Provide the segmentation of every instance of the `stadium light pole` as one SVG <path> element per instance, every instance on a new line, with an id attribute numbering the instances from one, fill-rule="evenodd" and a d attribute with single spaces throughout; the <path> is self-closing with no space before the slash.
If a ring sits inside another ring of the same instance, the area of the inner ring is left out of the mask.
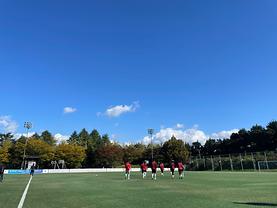
<path id="1" fill-rule="evenodd" d="M 29 129 L 33 128 L 32 127 L 32 123 L 27 121 L 28 122 L 24 122 L 24 128 L 26 128 L 26 134 L 27 132 L 26 137 L 24 149 L 23 155 L 22 170 L 24 166 L 24 170 L 26 166 L 25 162 L 26 164 L 26 153 L 27 141 L 29 137 Z"/>
<path id="2" fill-rule="evenodd" d="M 150 135 L 151 141 L 151 152 L 152 162 L 153 160 L 153 137 L 154 129 L 150 128 L 148 130 L 148 134 Z"/>

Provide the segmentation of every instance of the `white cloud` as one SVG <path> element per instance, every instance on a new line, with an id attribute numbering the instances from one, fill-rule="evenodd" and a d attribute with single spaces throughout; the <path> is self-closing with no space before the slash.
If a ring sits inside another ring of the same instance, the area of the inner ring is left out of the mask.
<path id="1" fill-rule="evenodd" d="M 99 112 L 98 111 L 97 116 L 103 115 L 107 116 L 111 118 L 114 117 L 118 117 L 123 114 L 125 113 L 134 112 L 139 108 L 139 102 L 134 102 L 130 105 L 122 105 L 112 106 L 105 111 L 105 113 L 101 113 Z"/>
<path id="2" fill-rule="evenodd" d="M 4 131 L 6 133 L 15 133 L 18 127 L 18 124 L 14 121 L 12 120 L 10 116 L 0 116 L 0 131 Z"/>
<path id="3" fill-rule="evenodd" d="M 233 129 L 231 130 L 225 131 L 225 130 L 215 133 L 214 132 L 211 136 L 211 138 L 215 139 L 219 139 L 230 138 L 230 136 L 234 133 L 236 133 L 240 130 L 238 129 Z"/>
<path id="4" fill-rule="evenodd" d="M 232 133 L 238 132 L 238 129 L 234 129 L 226 131 L 222 131 L 209 135 L 207 134 L 203 131 L 198 129 L 198 125 L 194 125 L 192 128 L 186 129 L 180 129 L 176 124 L 176 128 L 161 128 L 159 132 L 156 133 L 153 137 L 153 142 L 156 143 L 163 143 L 168 140 L 174 135 L 177 139 L 180 139 L 187 143 L 191 144 L 192 143 L 198 141 L 202 144 L 204 144 L 209 138 L 218 139 L 228 138 L 230 137 Z M 142 139 L 142 143 L 147 144 L 151 143 L 151 138 L 148 136 L 146 136 Z"/>
<path id="5" fill-rule="evenodd" d="M 154 138 L 155 142 L 162 143 L 163 143 L 168 140 L 174 135 L 177 138 L 182 140 L 187 143 L 191 143 L 197 141 L 201 142 L 199 143 L 204 143 L 208 138 L 203 131 L 199 130 L 195 128 L 185 129 L 185 130 L 170 128 L 163 128 L 165 129 L 161 129 L 158 133 L 156 133 Z"/>
<path id="6" fill-rule="evenodd" d="M 20 138 L 22 136 L 27 137 L 27 133 L 17 133 L 15 134 L 14 135 L 14 139 L 16 139 L 16 140 Z M 29 132 L 28 134 L 28 138 L 29 137 L 33 136 L 36 132 Z"/>
<path id="7" fill-rule="evenodd" d="M 184 125 L 179 123 L 177 123 L 176 126 L 177 129 L 181 129 L 184 128 Z"/>
<path id="8" fill-rule="evenodd" d="M 59 144 L 64 141 L 68 140 L 70 136 L 66 135 L 63 135 L 59 133 L 58 133 L 54 135 L 54 137 L 57 142 L 57 144 Z M 27 134 L 25 133 L 18 133 L 14 134 L 14 139 L 16 139 L 16 140 L 20 138 L 22 136 L 27 137 Z M 33 136 L 36 132 L 29 132 L 28 135 L 29 138 Z"/>
<path id="9" fill-rule="evenodd" d="M 72 107 L 65 107 L 63 110 L 64 113 L 66 114 L 73 113 L 77 111 L 77 109 Z"/>
<path id="10" fill-rule="evenodd" d="M 58 133 L 54 135 L 55 140 L 56 138 L 57 144 L 61 144 L 59 143 L 64 142 L 69 139 L 70 136 L 66 135 L 63 135 L 59 133 Z"/>

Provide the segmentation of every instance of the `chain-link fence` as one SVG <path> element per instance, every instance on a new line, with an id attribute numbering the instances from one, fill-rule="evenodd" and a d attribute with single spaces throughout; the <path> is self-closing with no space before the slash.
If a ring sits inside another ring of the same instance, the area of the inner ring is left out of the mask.
<path id="1" fill-rule="evenodd" d="M 197 156 L 192 156 L 188 165 L 187 164 L 187 169 L 190 170 L 202 171 L 206 170 L 219 171 L 273 171 L 277 171 L 277 154 L 276 150 L 271 152 L 259 152 L 243 153 L 224 155 L 217 155 L 203 156 L 200 154 Z"/>

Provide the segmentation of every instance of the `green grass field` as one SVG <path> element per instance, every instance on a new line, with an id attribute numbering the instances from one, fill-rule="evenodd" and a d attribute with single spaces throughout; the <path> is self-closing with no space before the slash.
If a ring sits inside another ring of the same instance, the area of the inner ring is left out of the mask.
<path id="1" fill-rule="evenodd" d="M 172 180 L 168 172 L 164 177 L 159 176 L 157 181 L 151 181 L 149 172 L 146 180 L 142 180 L 140 173 L 133 173 L 130 181 L 123 180 L 123 174 L 117 173 L 101 173 L 96 176 L 96 174 L 61 174 L 35 175 L 31 183 L 24 205 L 25 208 L 76 208 L 80 207 L 103 208 L 120 207 L 118 208 L 136 207 L 140 208 L 144 207 L 149 208 L 173 208 L 180 207 L 199 208 L 204 207 L 213 208 L 220 207 L 224 208 L 233 207 L 277 207 L 277 173 L 243 173 L 237 172 L 233 173 L 227 172 L 187 172 L 183 180 L 176 179 Z M 0 208 L 17 207 L 22 194 L 29 179 L 29 176 L 21 175 L 6 175 L 4 183 L 0 185 Z"/>

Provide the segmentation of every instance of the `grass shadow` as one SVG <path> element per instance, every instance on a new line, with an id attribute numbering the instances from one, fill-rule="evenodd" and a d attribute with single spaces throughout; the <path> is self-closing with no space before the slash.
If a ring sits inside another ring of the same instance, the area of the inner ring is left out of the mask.
<path id="1" fill-rule="evenodd" d="M 272 203 L 258 202 L 232 202 L 235 204 L 245 205 L 258 206 L 264 206 L 273 207 L 277 207 L 277 204 L 276 203 Z"/>

